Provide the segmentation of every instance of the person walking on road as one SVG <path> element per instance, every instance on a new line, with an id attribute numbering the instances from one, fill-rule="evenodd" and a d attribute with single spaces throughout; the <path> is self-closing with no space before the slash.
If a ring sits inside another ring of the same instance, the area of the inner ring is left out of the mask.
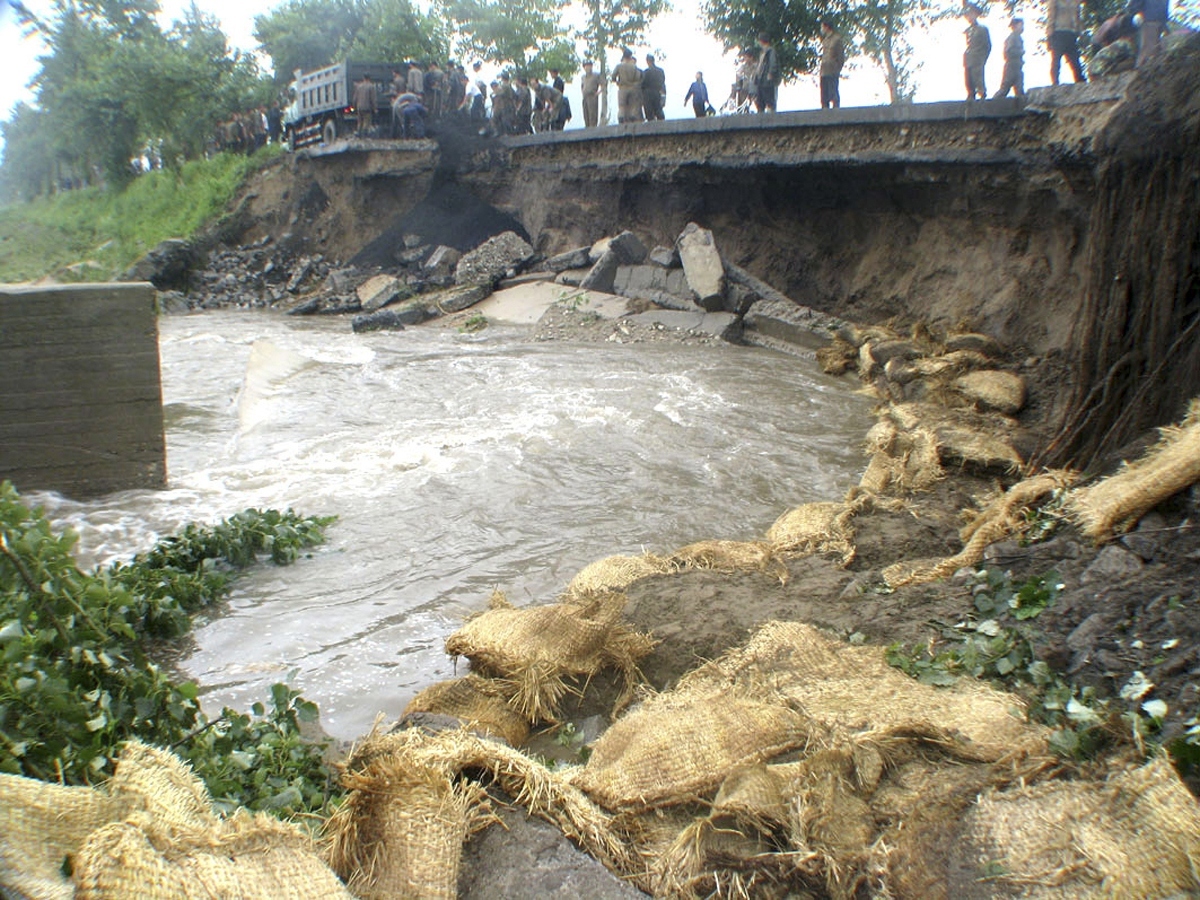
<path id="1" fill-rule="evenodd" d="M 839 79 L 846 59 L 845 41 L 835 29 L 831 21 L 823 20 L 821 24 L 821 38 L 822 48 L 820 62 L 820 96 L 822 109 L 840 107 Z"/>
<path id="2" fill-rule="evenodd" d="M 690 86 L 684 100 L 685 105 L 690 99 L 696 118 L 704 118 L 710 105 L 707 87 L 703 80 L 703 72 L 697 72 L 695 80 Z"/>
<path id="3" fill-rule="evenodd" d="M 1010 33 L 1003 46 L 1004 66 L 1001 86 L 992 99 L 1005 98 L 1011 89 L 1017 99 L 1024 96 L 1023 83 L 1023 59 L 1024 55 L 1023 34 L 1024 24 L 1022 18 L 1013 18 L 1010 23 Z"/>
<path id="4" fill-rule="evenodd" d="M 1079 0 L 1048 0 L 1047 15 L 1047 28 L 1048 42 L 1051 58 L 1051 83 L 1058 86 L 1061 61 L 1065 56 L 1076 83 L 1086 81 L 1078 46 L 1078 36 L 1082 26 Z"/>

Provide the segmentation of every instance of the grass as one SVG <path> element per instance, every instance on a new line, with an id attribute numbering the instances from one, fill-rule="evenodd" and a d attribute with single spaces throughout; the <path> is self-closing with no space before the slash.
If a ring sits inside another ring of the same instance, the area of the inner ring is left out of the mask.
<path id="1" fill-rule="evenodd" d="M 280 150 L 270 145 L 250 157 L 222 153 L 211 159 L 187 162 L 179 172 L 158 171 L 138 177 L 122 192 L 111 192 L 101 188 L 86 188 L 0 208 L 0 282 L 31 281 L 50 274 L 60 281 L 105 281 L 116 276 L 165 238 L 188 238 L 203 225 L 220 216 L 248 175 L 277 156 Z"/>

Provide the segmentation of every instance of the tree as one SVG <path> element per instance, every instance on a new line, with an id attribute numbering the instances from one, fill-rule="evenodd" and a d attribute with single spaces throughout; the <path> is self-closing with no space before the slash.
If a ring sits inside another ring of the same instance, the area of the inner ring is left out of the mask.
<path id="1" fill-rule="evenodd" d="M 517 74 L 543 76 L 549 68 L 558 68 L 569 77 L 577 68 L 577 60 L 573 43 L 566 28 L 561 24 L 559 3 L 555 0 L 447 0 L 442 9 L 457 32 L 457 48 L 464 57 L 476 57 L 502 65 L 510 64 Z"/>
<path id="2" fill-rule="evenodd" d="M 670 6 L 668 0 L 585 0 L 589 20 L 579 36 L 586 42 L 590 56 L 598 63 L 601 81 L 603 85 L 600 96 L 600 123 L 608 123 L 608 94 L 609 72 L 607 55 L 609 50 L 640 43 L 653 20 Z"/>
<path id="3" fill-rule="evenodd" d="M 424 14 L 409 0 L 374 0 L 365 10 L 361 25 L 346 49 L 346 55 L 353 59 L 377 62 L 399 62 L 409 59 L 445 58 L 448 52 L 449 42 L 446 25 L 441 17 Z"/>
<path id="4" fill-rule="evenodd" d="M 858 49 L 882 69 L 888 89 L 891 104 L 910 102 L 916 87 L 913 81 L 918 65 L 914 63 L 914 51 L 911 36 L 914 32 L 926 30 L 939 14 L 930 0 L 864 0 L 847 11 L 846 20 L 852 23 Z"/>
<path id="5" fill-rule="evenodd" d="M 277 85 L 285 85 L 290 82 L 296 69 L 311 70 L 330 64 L 342 52 L 349 48 L 364 24 L 366 3 L 361 0 L 290 0 L 268 13 L 255 18 L 254 36 L 272 60 Z"/>
<path id="6" fill-rule="evenodd" d="M 820 23 L 824 18 L 839 19 L 846 12 L 839 0 L 815 0 L 809 3 L 790 3 L 785 0 L 704 0 L 703 9 L 709 32 L 721 41 L 726 51 L 753 47 L 760 33 L 766 34 L 774 43 L 783 80 L 790 80 L 800 73 L 812 71 L 819 59 Z"/>

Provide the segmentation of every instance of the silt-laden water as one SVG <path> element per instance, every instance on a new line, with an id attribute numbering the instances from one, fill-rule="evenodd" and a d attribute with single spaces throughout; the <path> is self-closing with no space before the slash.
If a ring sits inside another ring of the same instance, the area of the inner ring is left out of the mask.
<path id="1" fill-rule="evenodd" d="M 210 709 L 265 700 L 269 684 L 286 678 L 321 707 L 324 728 L 342 739 L 365 733 L 379 710 L 394 718 L 418 690 L 455 672 L 441 645 L 467 614 L 481 609 L 495 587 L 519 605 L 552 602 L 582 566 L 613 553 L 667 552 L 699 539 L 758 539 L 781 512 L 804 501 L 836 499 L 860 476 L 870 402 L 806 361 L 755 348 L 654 343 L 630 345 L 533 342 L 525 329 L 492 327 L 474 336 L 436 328 L 353 336 L 344 320 L 295 320 L 266 313 L 226 312 L 162 318 L 160 333 L 170 489 L 128 492 L 85 503 L 32 494 L 54 519 L 81 532 L 80 561 L 87 566 L 130 555 L 190 521 L 213 522 L 252 505 L 339 517 L 326 544 L 288 568 L 261 564 L 240 578 L 224 611 L 201 622 L 180 666 L 203 686 Z"/>

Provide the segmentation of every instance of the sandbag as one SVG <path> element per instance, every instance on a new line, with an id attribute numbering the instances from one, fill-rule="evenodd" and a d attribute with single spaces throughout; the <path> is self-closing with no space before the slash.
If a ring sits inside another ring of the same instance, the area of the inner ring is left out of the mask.
<path id="1" fill-rule="evenodd" d="M 503 739 L 511 746 L 520 746 L 529 739 L 529 726 L 525 719 L 509 706 L 497 685 L 487 679 L 472 674 L 462 678 L 446 680 L 428 687 L 413 698 L 405 708 L 403 716 L 420 712 L 454 716 L 469 726 Z"/>

